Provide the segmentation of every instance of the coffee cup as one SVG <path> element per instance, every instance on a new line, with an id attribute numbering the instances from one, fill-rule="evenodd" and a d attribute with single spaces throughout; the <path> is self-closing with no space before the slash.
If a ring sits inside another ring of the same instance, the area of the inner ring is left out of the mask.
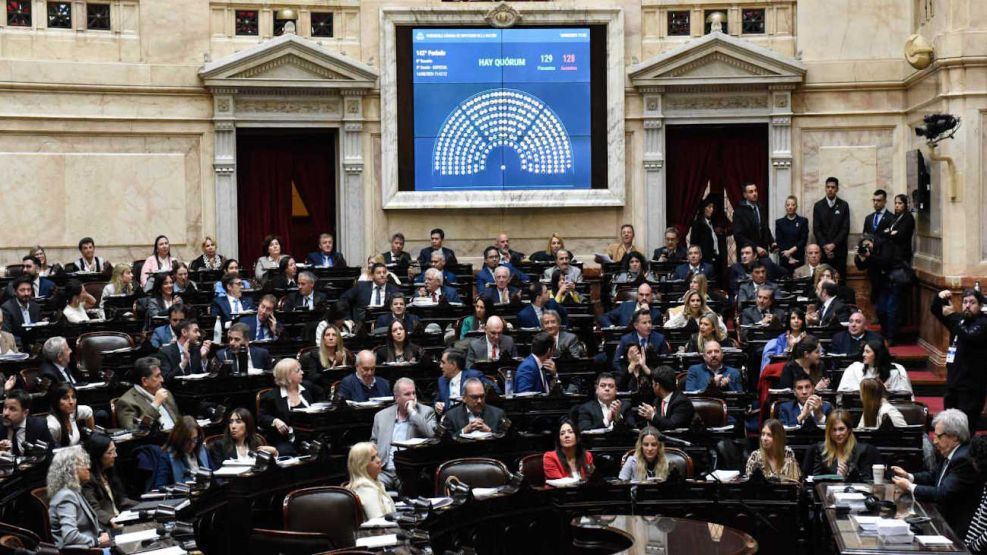
<path id="1" fill-rule="evenodd" d="M 872 466 L 873 476 L 873 483 L 876 485 L 883 484 L 884 482 L 885 466 L 882 464 L 875 464 Z"/>

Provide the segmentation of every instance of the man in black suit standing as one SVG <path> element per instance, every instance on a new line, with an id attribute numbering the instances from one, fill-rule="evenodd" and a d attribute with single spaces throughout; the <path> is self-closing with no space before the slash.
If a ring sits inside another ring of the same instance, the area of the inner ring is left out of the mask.
<path id="1" fill-rule="evenodd" d="M 463 403 L 459 404 L 447 411 L 443 421 L 443 426 L 449 435 L 453 437 L 473 432 L 504 433 L 508 431 L 510 423 L 506 418 L 503 410 L 486 404 L 485 399 L 486 394 L 483 382 L 477 378 L 468 378 L 463 387 Z"/>
<path id="2" fill-rule="evenodd" d="M 879 241 L 888 234 L 882 232 L 892 224 L 894 217 L 886 208 L 887 193 L 882 189 L 877 189 L 873 194 L 872 201 L 875 212 L 866 215 L 862 230 L 862 234 L 871 234 Z"/>
<path id="3" fill-rule="evenodd" d="M 21 275 L 11 284 L 15 295 L 2 304 L 2 309 L 4 313 L 3 324 L 3 330 L 13 334 L 19 344 L 23 342 L 25 332 L 24 325 L 39 322 L 41 318 L 41 308 L 34 300 L 33 284 L 30 276 Z"/>
<path id="4" fill-rule="evenodd" d="M 9 392 L 3 402 L 2 422 L 0 422 L 0 453 L 11 453 L 17 456 L 24 455 L 24 443 L 34 443 L 39 440 L 43 441 L 51 448 L 54 444 L 44 418 L 30 416 L 30 395 L 22 390 L 16 389 Z"/>
<path id="5" fill-rule="evenodd" d="M 965 537 L 972 517 L 977 508 L 982 490 L 977 470 L 973 467 L 969 446 L 969 427 L 966 414 L 956 409 L 945 409 L 933 418 L 934 432 L 933 443 L 943 460 L 935 470 L 911 474 L 896 466 L 892 467 L 894 484 L 899 490 L 911 492 L 915 500 L 934 502 L 945 520 L 960 538 Z"/>
<path id="6" fill-rule="evenodd" d="M 987 391 L 987 379 L 983 367 L 984 362 L 987 358 L 987 315 L 983 314 L 984 299 L 981 293 L 974 289 L 964 290 L 961 295 L 961 304 L 959 310 L 953 307 L 952 292 L 947 289 L 938 293 L 933 299 L 930 309 L 934 317 L 946 327 L 950 334 L 950 346 L 946 355 L 947 387 L 943 400 L 945 408 L 957 408 L 967 414 L 971 435 L 975 434 Z"/>
<path id="7" fill-rule="evenodd" d="M 839 180 L 835 177 L 828 177 L 825 184 L 825 197 L 815 203 L 813 210 L 813 231 L 815 242 L 822 246 L 823 254 L 823 261 L 833 266 L 839 272 L 840 276 L 846 276 L 849 228 L 850 224 L 850 210 L 847 202 L 837 196 L 839 188 Z"/>
<path id="8" fill-rule="evenodd" d="M 764 258 L 768 256 L 770 251 L 777 247 L 771 232 L 766 210 L 762 209 L 758 204 L 758 189 L 756 184 L 748 182 L 744 186 L 744 201 L 736 206 L 734 212 L 733 228 L 735 241 L 738 249 L 748 245 L 753 245 L 758 258 Z"/>
<path id="9" fill-rule="evenodd" d="M 158 353 L 158 357 L 161 361 L 161 371 L 166 382 L 170 383 L 176 376 L 180 376 L 208 372 L 208 362 L 210 351 L 211 341 L 207 340 L 200 343 L 201 331 L 196 320 L 182 320 L 179 326 L 179 335 L 178 340 L 161 348 Z"/>
<path id="10" fill-rule="evenodd" d="M 675 372 L 670 366 L 659 366 L 652 374 L 653 385 L 656 398 L 654 404 L 644 404 L 638 407 L 638 415 L 653 426 L 660 430 L 667 430 L 681 428 L 688 428 L 691 424 L 695 415 L 695 410 L 691 400 L 682 393 L 676 390 L 676 377 Z"/>
<path id="11" fill-rule="evenodd" d="M 606 372 L 598 373 L 595 383 L 595 399 L 585 402 L 577 407 L 577 420 L 579 429 L 583 431 L 590 430 L 604 429 L 611 431 L 618 427 L 633 427 L 635 423 L 635 417 L 630 402 L 624 403 L 617 399 L 617 386 L 613 374 Z"/>

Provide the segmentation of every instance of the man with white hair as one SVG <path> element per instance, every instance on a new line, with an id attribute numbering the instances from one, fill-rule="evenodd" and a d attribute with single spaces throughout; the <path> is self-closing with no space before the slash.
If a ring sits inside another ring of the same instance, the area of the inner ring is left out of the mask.
<path id="1" fill-rule="evenodd" d="M 512 359 L 516 357 L 516 349 L 511 337 L 503 335 L 504 323 L 499 316 L 489 316 L 484 328 L 485 336 L 470 341 L 466 362 L 466 369 L 474 368 L 476 361 L 486 360 L 497 361 L 505 359 Z"/>
<path id="2" fill-rule="evenodd" d="M 440 250 L 435 250 L 430 256 L 430 262 L 429 267 L 434 268 L 441 272 L 445 283 L 454 284 L 457 282 L 455 274 L 445 269 L 447 262 L 444 252 Z M 424 271 L 415 278 L 415 284 L 420 284 L 424 283 L 425 276 Z M 427 270 L 428 268 L 423 269 Z"/>
<path id="3" fill-rule="evenodd" d="M 358 402 L 365 402 L 372 398 L 386 397 L 392 394 L 391 385 L 386 379 L 375 377 L 376 365 L 376 357 L 371 350 L 361 350 L 356 357 L 356 368 L 354 373 L 343 378 L 338 387 L 338 392 L 343 399 Z"/>
<path id="4" fill-rule="evenodd" d="M 910 491 L 915 500 L 935 502 L 939 511 L 958 537 L 964 538 L 972 516 L 977 508 L 982 490 L 977 471 L 973 466 L 969 448 L 970 433 L 966 414 L 958 409 L 946 409 L 936 415 L 933 420 L 934 432 L 933 443 L 943 460 L 935 470 L 911 474 L 897 466 L 892 467 L 894 485 L 903 491 Z"/>
<path id="5" fill-rule="evenodd" d="M 378 412 L 374 418 L 371 439 L 376 445 L 383 468 L 379 478 L 387 490 L 398 490 L 400 485 L 395 468 L 393 443 L 405 441 L 415 438 L 433 438 L 437 427 L 436 413 L 432 408 L 418 402 L 415 383 L 410 378 L 402 377 L 395 382 L 393 390 L 394 404 Z"/>
<path id="6" fill-rule="evenodd" d="M 509 285 L 510 277 L 510 269 L 504 266 L 499 266 L 494 271 L 494 286 L 477 292 L 490 305 L 498 305 L 516 303 L 520 303 L 519 289 Z"/>
<path id="7" fill-rule="evenodd" d="M 424 285 L 418 289 L 417 297 L 420 299 L 425 299 L 425 304 L 436 304 L 443 300 L 452 303 L 459 303 L 461 300 L 455 288 L 444 284 L 443 274 L 437 268 L 429 268 L 424 274 Z"/>
<path id="8" fill-rule="evenodd" d="M 48 379 L 52 386 L 64 382 L 74 385 L 79 385 L 84 382 L 74 377 L 71 365 L 71 357 L 72 351 L 66 339 L 60 336 L 54 336 L 45 341 L 42 350 L 44 358 L 40 368 L 39 377 Z"/>

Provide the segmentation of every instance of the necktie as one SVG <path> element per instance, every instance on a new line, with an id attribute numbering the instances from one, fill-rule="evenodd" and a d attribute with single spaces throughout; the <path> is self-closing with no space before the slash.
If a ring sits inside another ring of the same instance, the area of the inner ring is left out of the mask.
<path id="1" fill-rule="evenodd" d="M 500 301 L 503 305 L 504 304 L 508 303 L 507 291 L 506 289 L 504 290 L 500 290 Z"/>
<path id="2" fill-rule="evenodd" d="M 943 467 L 938 479 L 937 484 L 938 488 L 942 481 L 949 463 L 949 459 L 945 459 L 943 463 Z"/>
<path id="3" fill-rule="evenodd" d="M 661 403 L 661 414 L 663 417 L 666 416 L 667 407 L 667 403 L 668 402 L 663 399 Z"/>
<path id="4" fill-rule="evenodd" d="M 549 393 L 549 381 L 546 375 L 546 371 L 544 368 L 540 368 L 540 373 L 542 381 L 543 388 L 543 392 Z"/>
<path id="5" fill-rule="evenodd" d="M 452 381 L 450 381 L 449 386 L 449 392 L 448 394 L 450 399 L 456 397 L 456 391 L 454 385 Z"/>
<path id="6" fill-rule="evenodd" d="M 65 377 L 65 381 L 69 383 L 70 384 L 75 385 L 76 381 L 75 382 L 74 378 L 68 368 L 66 368 L 62 370 L 63 374 Z"/>
<path id="7" fill-rule="evenodd" d="M 755 203 L 753 206 L 755 216 L 755 220 L 757 228 L 758 228 L 759 230 L 761 221 L 758 207 Z"/>
<path id="8" fill-rule="evenodd" d="M 375 306 L 379 306 L 382 305 L 381 293 L 381 289 L 380 286 L 375 286 L 375 303 L 374 301 Z"/>
<path id="9" fill-rule="evenodd" d="M 24 324 L 29 324 L 33 323 L 30 316 L 30 305 L 21 305 L 21 309 L 23 321 Z"/>
<path id="10" fill-rule="evenodd" d="M 643 338 L 642 337 L 640 343 L 640 347 L 642 354 L 643 354 L 647 347 L 648 343 L 647 339 Z"/>
<path id="11" fill-rule="evenodd" d="M 241 304 L 239 300 L 240 299 L 235 299 L 234 302 L 233 313 L 238 315 L 241 311 Z"/>
<path id="12" fill-rule="evenodd" d="M 327 255 L 323 255 L 323 265 L 328 267 L 329 265 L 330 267 L 330 260 L 328 256 Z"/>
<path id="13" fill-rule="evenodd" d="M 36 298 L 40 296 L 39 291 L 39 287 L 38 282 L 35 282 L 33 285 L 34 297 L 36 297 Z"/>
<path id="14" fill-rule="evenodd" d="M 259 318 L 257 319 L 255 340 L 263 340 L 265 337 L 265 333 L 263 321 L 262 323 Z"/>
<path id="15" fill-rule="evenodd" d="M 434 292 L 431 294 L 431 298 L 433 303 L 437 303 L 438 301 L 438 296 L 436 292 Z"/>
<path id="16" fill-rule="evenodd" d="M 494 360 L 498 360 L 497 345 L 492 343 L 491 348 L 491 359 Z"/>
<path id="17" fill-rule="evenodd" d="M 873 231 L 877 231 L 878 227 L 881 217 L 881 212 L 877 211 L 879 212 L 875 212 L 875 214 L 873 218 Z"/>

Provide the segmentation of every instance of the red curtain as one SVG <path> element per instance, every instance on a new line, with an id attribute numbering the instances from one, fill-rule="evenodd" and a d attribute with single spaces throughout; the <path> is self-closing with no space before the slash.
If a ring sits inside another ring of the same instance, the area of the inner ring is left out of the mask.
<path id="1" fill-rule="evenodd" d="M 721 199 L 725 190 L 731 204 L 736 205 L 742 198 L 742 184 L 748 180 L 759 184 L 760 202 L 766 206 L 768 177 L 768 160 L 767 127 L 763 125 L 726 125 L 722 126 L 669 126 L 666 131 L 667 159 L 668 172 L 666 180 L 668 223 L 679 228 L 682 238 L 695 217 L 708 185 L 711 193 Z"/>
<path id="2" fill-rule="evenodd" d="M 317 233 L 333 230 L 335 209 L 334 137 L 330 134 L 239 134 L 237 140 L 237 170 L 239 238 L 241 265 L 252 265 L 256 258 L 263 255 L 263 240 L 269 233 L 282 237 L 282 251 L 303 259 L 307 252 L 317 249 Z M 306 222 L 292 217 L 292 182 L 309 214 Z"/>

